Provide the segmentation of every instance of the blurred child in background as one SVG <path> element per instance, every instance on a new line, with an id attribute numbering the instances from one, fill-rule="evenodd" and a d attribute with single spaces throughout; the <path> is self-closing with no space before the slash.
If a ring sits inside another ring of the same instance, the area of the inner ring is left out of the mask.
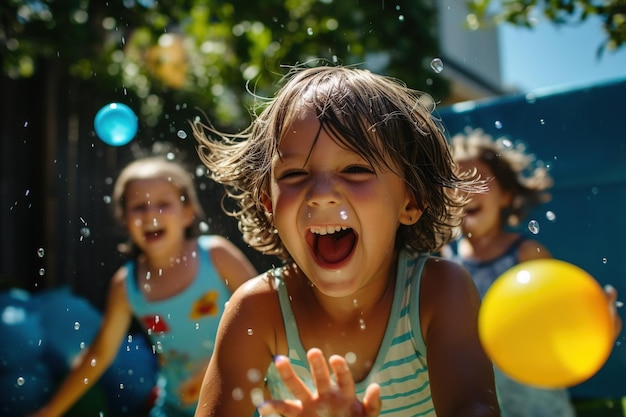
<path id="1" fill-rule="evenodd" d="M 453 157 L 461 172 L 474 172 L 488 182 L 488 192 L 473 194 L 464 209 L 461 238 L 443 251 L 444 255 L 458 260 L 470 273 L 482 298 L 496 278 L 516 264 L 533 259 L 551 258 L 551 254 L 541 243 L 520 233 L 510 230 L 509 226 L 517 226 L 528 215 L 530 210 L 550 199 L 548 191 L 553 182 L 546 168 L 537 162 L 532 155 L 526 153 L 524 147 L 505 138 L 495 139 L 479 130 L 473 130 L 466 135 L 460 134 L 451 138 Z M 495 367 L 495 378 L 502 416 L 507 417 L 571 417 L 575 415 L 566 389 L 541 389 L 521 384 L 506 376 Z"/>
<path id="2" fill-rule="evenodd" d="M 199 223 L 203 215 L 194 187 L 193 176 L 179 163 L 158 156 L 136 160 L 123 169 L 116 181 L 113 194 L 116 216 L 124 226 L 129 236 L 129 243 L 122 250 L 133 258 L 115 273 L 110 284 L 103 318 L 98 334 L 51 399 L 35 416 L 40 417 L 62 416 L 98 379 L 111 363 L 128 333 L 133 315 L 140 321 L 153 345 L 153 351 L 159 355 L 161 365 L 158 397 L 150 413 L 150 417 L 192 416 L 195 410 L 202 378 L 213 351 L 216 329 L 227 300 L 236 288 L 257 272 L 239 249 L 223 237 L 214 235 L 199 237 Z"/>

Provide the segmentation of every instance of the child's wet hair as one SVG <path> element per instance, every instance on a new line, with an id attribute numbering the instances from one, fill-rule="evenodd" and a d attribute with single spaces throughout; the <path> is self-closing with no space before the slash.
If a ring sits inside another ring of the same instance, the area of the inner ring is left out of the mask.
<path id="1" fill-rule="evenodd" d="M 192 123 L 194 134 L 199 143 L 199 154 L 208 169 L 209 176 L 226 187 L 228 197 L 236 201 L 239 209 L 226 212 L 237 218 L 245 241 L 259 251 L 276 255 L 285 260 L 291 259 L 274 228 L 271 216 L 261 203 L 263 195 L 270 195 L 269 187 L 272 161 L 277 155 L 281 140 L 291 125 L 306 111 L 314 111 L 323 128 L 340 145 L 357 153 L 377 168 L 394 172 L 405 180 L 424 216 L 413 226 L 399 226 L 397 246 L 409 246 L 420 252 L 435 251 L 451 239 L 452 228 L 460 223 L 460 208 L 464 202 L 466 193 L 458 193 L 459 189 L 467 191 L 476 191 L 476 183 L 457 177 L 447 142 L 439 121 L 433 117 L 434 101 L 429 95 L 412 90 L 397 80 L 374 74 L 364 69 L 340 67 L 295 68 L 285 77 L 286 83 L 266 105 L 248 128 L 239 134 L 225 134 L 198 120 Z"/>
<path id="2" fill-rule="evenodd" d="M 180 192 L 183 203 L 192 206 L 195 216 L 194 221 L 185 231 L 186 238 L 192 238 L 200 235 L 200 224 L 204 218 L 204 212 L 200 204 L 195 187 L 193 174 L 182 163 L 159 156 L 141 158 L 132 162 L 122 169 L 117 178 L 114 186 L 112 198 L 115 218 L 120 224 L 124 224 L 125 200 L 125 194 L 128 184 L 135 180 L 161 178 L 173 184 Z M 131 241 L 119 246 L 120 252 L 127 254 L 136 254 L 136 247 Z"/>
<path id="3" fill-rule="evenodd" d="M 478 159 L 490 168 L 494 175 L 493 180 L 497 181 L 503 190 L 512 193 L 511 204 L 502 210 L 502 220 L 505 225 L 517 226 L 522 219 L 526 217 L 533 208 L 550 200 L 551 196 L 547 190 L 554 184 L 546 166 L 532 154 L 527 153 L 525 145 L 519 142 L 515 143 L 507 137 L 494 138 L 480 129 L 467 128 L 465 133 L 456 135 L 451 138 L 453 156 L 456 162 L 473 159 Z"/>

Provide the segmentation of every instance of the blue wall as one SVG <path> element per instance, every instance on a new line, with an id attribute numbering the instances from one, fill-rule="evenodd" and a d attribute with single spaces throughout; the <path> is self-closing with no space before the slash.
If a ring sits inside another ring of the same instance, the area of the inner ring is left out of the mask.
<path id="1" fill-rule="evenodd" d="M 522 225 L 534 218 L 540 223 L 540 232 L 533 237 L 545 244 L 555 257 L 578 265 L 594 276 L 601 285 L 610 284 L 617 288 L 620 300 L 626 301 L 626 79 L 577 89 L 536 91 L 531 94 L 506 97 L 488 101 L 465 103 L 437 110 L 450 136 L 463 131 L 466 126 L 480 128 L 494 137 L 506 136 L 513 140 L 525 143 L 529 151 L 550 166 L 550 172 L 556 182 L 552 190 L 552 201 L 538 208 Z M 609 397 L 626 395 L 626 331 L 623 331 L 608 362 L 599 373 L 586 382 L 572 389 L 572 394 L 583 397 Z M 546 218 L 546 211 L 551 211 L 557 216 L 553 222 Z M 626 324 L 626 306 L 618 311 Z"/>

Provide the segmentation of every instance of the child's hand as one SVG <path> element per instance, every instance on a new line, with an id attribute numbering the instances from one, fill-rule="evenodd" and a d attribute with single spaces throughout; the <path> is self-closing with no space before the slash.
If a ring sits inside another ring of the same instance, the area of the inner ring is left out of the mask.
<path id="1" fill-rule="evenodd" d="M 307 356 L 318 393 L 311 392 L 295 373 L 287 357 L 278 357 L 275 361 L 276 367 L 284 383 L 294 396 L 296 400 L 270 400 L 263 403 L 259 408 L 260 416 L 267 416 L 271 414 L 278 414 L 287 417 L 374 417 L 378 416 L 382 406 L 380 398 L 380 387 L 376 384 L 372 384 L 367 388 L 363 403 L 356 399 L 354 381 L 346 361 L 342 356 L 334 355 L 329 358 L 330 365 L 335 375 L 336 383 L 331 378 L 329 370 L 321 350 L 314 348 L 307 351 Z"/>
<path id="2" fill-rule="evenodd" d="M 616 308 L 617 307 L 621 306 L 621 302 L 617 302 L 617 292 L 615 288 L 610 285 L 606 285 L 604 288 L 605 292 L 609 305 L 610 310 L 614 321 L 614 337 L 616 340 L 621 331 L 622 327 L 622 322 L 620 317 L 617 313 Z"/>

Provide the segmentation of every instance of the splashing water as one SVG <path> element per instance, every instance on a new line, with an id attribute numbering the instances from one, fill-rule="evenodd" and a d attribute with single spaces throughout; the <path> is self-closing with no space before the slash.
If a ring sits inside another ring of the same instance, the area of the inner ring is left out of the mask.
<path id="1" fill-rule="evenodd" d="M 441 73 L 443 70 L 444 66 L 442 60 L 439 58 L 435 58 L 431 61 L 430 65 L 432 70 L 437 73 Z"/>

